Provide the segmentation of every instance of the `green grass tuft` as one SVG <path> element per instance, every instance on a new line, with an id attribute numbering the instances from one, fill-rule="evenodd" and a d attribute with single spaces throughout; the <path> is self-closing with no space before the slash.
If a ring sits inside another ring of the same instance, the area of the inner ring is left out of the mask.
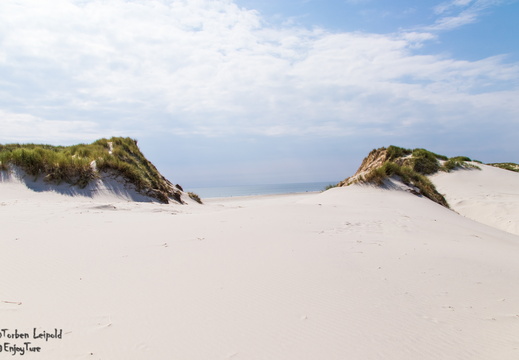
<path id="1" fill-rule="evenodd" d="M 412 150 L 399 147 L 392 145 L 387 148 L 388 160 L 392 160 L 412 154 Z"/>

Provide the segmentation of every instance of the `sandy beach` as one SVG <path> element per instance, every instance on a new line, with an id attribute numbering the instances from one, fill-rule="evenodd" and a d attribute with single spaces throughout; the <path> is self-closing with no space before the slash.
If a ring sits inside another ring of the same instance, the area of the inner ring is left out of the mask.
<path id="1" fill-rule="evenodd" d="M 19 180 L 4 176 L 0 188 L 0 263 L 3 276 L 0 290 L 1 358 L 13 358 L 15 350 L 26 359 L 183 359 L 196 360 L 219 359 L 247 360 L 440 359 L 519 359 L 519 187 L 519 174 L 484 166 L 479 170 L 460 170 L 431 177 L 451 204 L 451 210 L 409 192 L 357 185 L 316 193 L 207 200 L 203 206 L 192 202 L 185 205 L 130 201 L 128 194 L 105 191 L 92 196 L 31 190 Z M 45 333 L 56 337 L 36 338 Z"/>

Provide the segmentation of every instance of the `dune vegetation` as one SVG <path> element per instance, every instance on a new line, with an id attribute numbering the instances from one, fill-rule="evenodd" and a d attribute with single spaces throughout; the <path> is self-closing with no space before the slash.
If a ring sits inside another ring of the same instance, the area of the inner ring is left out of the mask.
<path id="1" fill-rule="evenodd" d="M 192 192 L 188 192 L 188 196 L 193 200 L 200 204 L 204 204 L 203 203 L 200 197 L 196 193 Z"/>
<path id="2" fill-rule="evenodd" d="M 517 172 L 519 172 L 519 164 L 513 163 L 491 163 L 486 165 L 489 165 L 507 170 Z"/>
<path id="3" fill-rule="evenodd" d="M 137 141 L 131 138 L 113 137 L 109 139 L 101 139 L 89 144 L 82 144 L 70 146 L 59 146 L 32 144 L 14 144 L 0 145 L 0 170 L 9 171 L 15 166 L 36 179 L 42 178 L 44 181 L 56 184 L 66 183 L 83 188 L 103 174 L 121 179 L 126 183 L 134 187 L 137 192 L 166 203 L 171 199 L 181 202 L 180 193 L 168 180 L 161 175 L 154 165 L 145 158 L 137 145 Z"/>

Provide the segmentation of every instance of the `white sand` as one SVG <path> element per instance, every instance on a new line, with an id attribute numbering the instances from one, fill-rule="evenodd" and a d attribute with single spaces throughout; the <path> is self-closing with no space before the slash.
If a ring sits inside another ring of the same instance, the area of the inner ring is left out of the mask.
<path id="1" fill-rule="evenodd" d="M 311 360 L 378 359 L 519 359 L 519 237 L 466 218 L 427 200 L 404 192 L 357 186 L 333 189 L 324 193 L 210 200 L 206 205 L 166 205 L 129 202 L 114 196 L 92 198 L 33 192 L 15 181 L 0 183 L 0 261 L 3 281 L 0 290 L 0 328 L 32 334 L 33 327 L 43 330 L 63 329 L 63 339 L 28 340 L 41 348 L 41 353 L 24 355 L 23 359 L 228 359 Z M 3 338 L 0 344 L 26 341 Z M 492 193 L 502 193 L 494 184 L 487 189 Z M 518 202 L 508 210 L 517 216 Z M 3 351 L 0 358 L 14 358 Z"/>

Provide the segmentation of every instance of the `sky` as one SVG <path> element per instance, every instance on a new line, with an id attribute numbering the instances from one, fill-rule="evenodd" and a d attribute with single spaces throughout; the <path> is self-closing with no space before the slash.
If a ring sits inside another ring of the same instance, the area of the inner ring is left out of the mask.
<path id="1" fill-rule="evenodd" d="M 212 186 L 324 181 L 337 182 L 353 174 L 371 149 L 392 145 L 426 149 L 449 156 L 465 155 L 484 162 L 519 162 L 519 0 L 96 0 L 1 0 L 0 11 L 0 143 L 39 143 L 69 145 L 115 136 L 135 137 L 142 151 L 168 179 L 187 188 Z"/>

